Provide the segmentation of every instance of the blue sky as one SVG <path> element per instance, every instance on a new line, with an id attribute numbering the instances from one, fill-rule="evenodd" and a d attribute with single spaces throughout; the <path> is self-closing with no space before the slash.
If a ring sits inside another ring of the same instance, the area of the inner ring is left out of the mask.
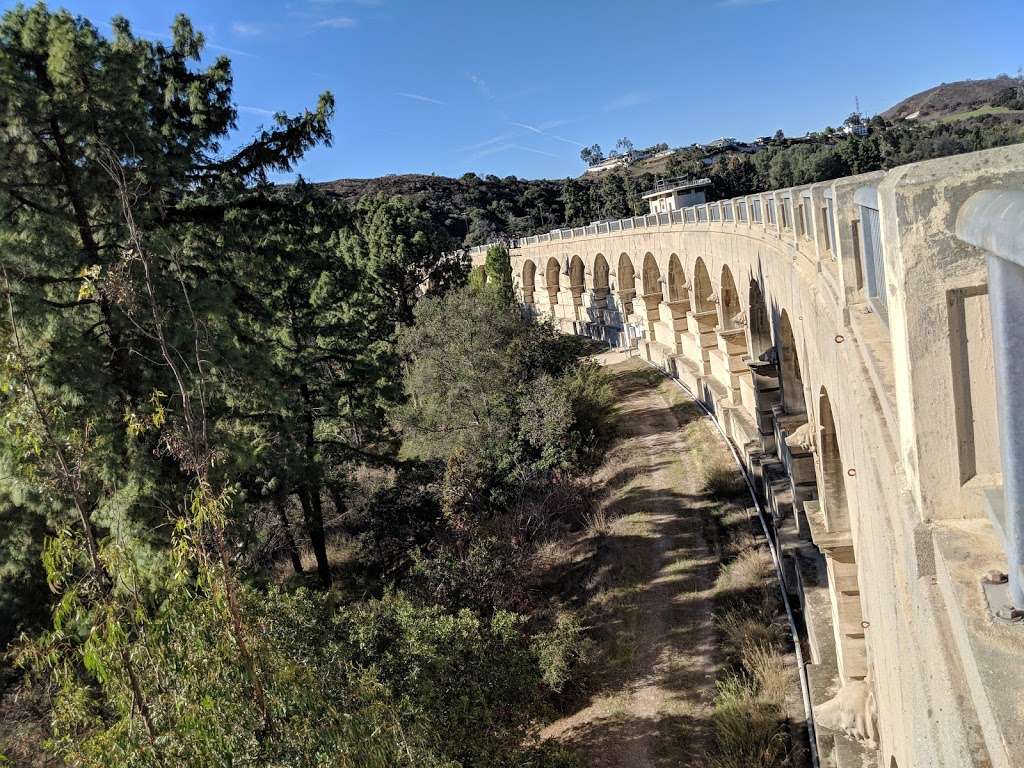
<path id="1" fill-rule="evenodd" d="M 250 135 L 277 110 L 296 111 L 315 104 L 318 93 L 329 88 L 337 98 L 334 146 L 313 151 L 298 170 L 313 181 L 412 172 L 458 175 L 468 171 L 535 178 L 576 176 L 583 170 L 578 149 L 596 141 L 608 150 L 619 136 L 629 136 L 638 148 L 663 141 L 675 147 L 727 135 L 746 138 L 782 130 L 794 134 L 840 123 L 859 97 L 863 113 L 880 112 L 909 94 L 941 82 L 1013 72 L 1024 63 L 1024 0 L 679 0 L 675 2 L 534 0 L 308 0 L 229 2 L 222 0 L 67 0 L 64 6 L 101 24 L 118 13 L 127 16 L 138 34 L 165 34 L 176 13 L 184 11 L 207 36 L 211 54 L 232 57 L 239 114 L 238 140 Z"/>

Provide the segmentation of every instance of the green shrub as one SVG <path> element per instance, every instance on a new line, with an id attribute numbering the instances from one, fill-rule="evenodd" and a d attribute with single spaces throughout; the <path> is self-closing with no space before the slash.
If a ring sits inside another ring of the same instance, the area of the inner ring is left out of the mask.
<path id="1" fill-rule="evenodd" d="M 509 543 L 493 536 L 477 535 L 438 547 L 430 553 L 420 552 L 416 557 L 411 576 L 415 591 L 426 602 L 454 609 L 468 607 L 483 613 L 488 613 L 497 608 L 519 610 L 527 603 L 522 570 L 525 564 L 521 555 Z"/>
<path id="2" fill-rule="evenodd" d="M 537 655 L 543 681 L 553 691 L 560 692 L 572 681 L 578 678 L 578 669 L 587 663 L 593 644 L 591 640 L 585 636 L 585 629 L 578 615 L 570 611 L 563 610 L 558 612 L 552 629 L 536 636 L 534 640 L 534 649 Z"/>

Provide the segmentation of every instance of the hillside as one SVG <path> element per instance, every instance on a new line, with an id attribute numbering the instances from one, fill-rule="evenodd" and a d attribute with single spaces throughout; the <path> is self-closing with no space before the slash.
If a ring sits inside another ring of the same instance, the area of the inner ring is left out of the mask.
<path id="1" fill-rule="evenodd" d="M 956 116 L 967 118 L 983 112 L 992 114 L 1011 113 L 1011 110 L 991 108 L 992 101 L 1003 92 L 1016 85 L 1017 80 L 1004 75 L 995 78 L 944 83 L 908 97 L 881 114 L 883 118 L 890 121 L 905 120 L 931 121 L 950 118 Z"/>
<path id="2" fill-rule="evenodd" d="M 489 241 L 500 235 L 518 236 L 560 224 L 565 218 L 563 199 L 563 182 L 556 180 L 525 180 L 512 176 L 501 178 L 491 175 L 480 177 L 472 172 L 458 178 L 421 174 L 389 175 L 377 178 L 343 179 L 315 184 L 318 188 L 337 195 L 354 205 L 361 198 L 378 194 L 404 197 L 428 210 L 438 225 L 443 226 L 456 241 L 471 245 Z"/>

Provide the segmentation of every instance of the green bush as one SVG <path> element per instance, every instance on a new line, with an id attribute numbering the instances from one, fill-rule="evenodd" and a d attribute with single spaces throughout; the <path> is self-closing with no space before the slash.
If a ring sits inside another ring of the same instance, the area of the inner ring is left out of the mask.
<path id="1" fill-rule="evenodd" d="M 587 663 L 594 642 L 585 635 L 586 629 L 577 614 L 570 611 L 562 610 L 557 613 L 553 628 L 536 636 L 534 640 L 534 648 L 538 658 L 543 681 L 553 692 L 562 692 L 570 683 L 579 678 L 579 669 Z"/>
<path id="2" fill-rule="evenodd" d="M 426 602 L 454 609 L 468 607 L 485 614 L 499 608 L 518 610 L 523 608 L 527 602 L 523 581 L 523 559 L 510 543 L 488 535 L 476 535 L 438 546 L 429 554 L 422 552 L 417 555 L 411 576 L 415 591 Z"/>

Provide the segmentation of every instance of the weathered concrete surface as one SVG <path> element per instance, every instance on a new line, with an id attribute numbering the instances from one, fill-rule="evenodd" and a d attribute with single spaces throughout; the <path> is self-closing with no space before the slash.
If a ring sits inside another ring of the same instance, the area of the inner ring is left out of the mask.
<path id="1" fill-rule="evenodd" d="M 512 251 L 516 290 L 533 313 L 550 318 L 566 332 L 584 333 L 637 349 L 699 393 L 745 456 L 765 454 L 766 477 L 779 479 L 763 489 L 798 542 L 818 547 L 828 565 L 832 631 L 840 677 L 870 680 L 878 707 L 880 766 L 1024 766 L 1024 665 L 1024 627 L 998 627 L 982 601 L 979 568 L 1007 570 L 1000 539 L 986 517 L 985 492 L 1001 486 L 1000 439 L 1024 440 L 1024 435 L 998 436 L 985 254 L 955 236 L 957 213 L 972 194 L 984 189 L 1024 189 L 1024 146 L 1015 146 L 911 165 L 902 168 L 654 216 L 597 225 L 518 241 Z M 795 455 L 785 444 L 806 422 L 813 450 Z M 963 520 L 970 524 L 970 548 L 963 548 Z M 785 204 L 791 227 L 779 226 Z"/>

